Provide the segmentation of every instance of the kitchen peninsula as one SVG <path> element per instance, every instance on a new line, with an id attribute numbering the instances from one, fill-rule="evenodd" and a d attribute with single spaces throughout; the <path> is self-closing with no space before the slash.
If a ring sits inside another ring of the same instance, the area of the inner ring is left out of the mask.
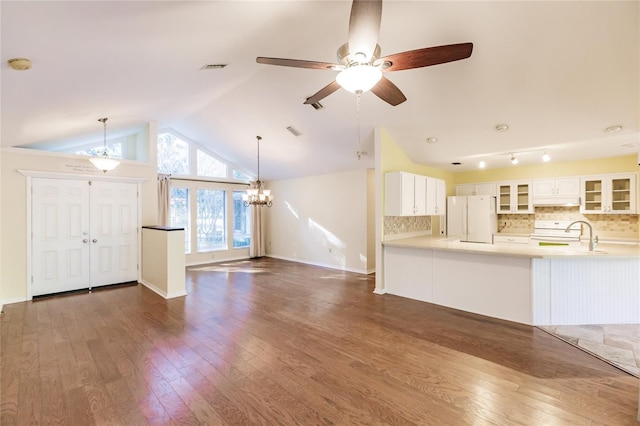
<path id="1" fill-rule="evenodd" d="M 498 245 L 460 242 L 456 239 L 426 236 L 384 241 L 384 288 L 376 291 L 420 300 L 453 308 L 530 325 L 543 325 L 629 323 L 640 323 L 640 244 L 599 244 L 595 251 L 589 251 L 586 245 L 574 248 Z"/>

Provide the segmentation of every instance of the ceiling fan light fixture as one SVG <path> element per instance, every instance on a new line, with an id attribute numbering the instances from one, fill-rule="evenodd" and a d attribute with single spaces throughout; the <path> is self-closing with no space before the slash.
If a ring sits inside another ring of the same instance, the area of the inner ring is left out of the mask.
<path id="1" fill-rule="evenodd" d="M 357 64 L 347 68 L 339 73 L 336 77 L 336 82 L 344 89 L 352 93 L 363 93 L 368 91 L 376 85 L 380 80 L 382 76 L 382 71 L 378 68 L 368 64 Z"/>

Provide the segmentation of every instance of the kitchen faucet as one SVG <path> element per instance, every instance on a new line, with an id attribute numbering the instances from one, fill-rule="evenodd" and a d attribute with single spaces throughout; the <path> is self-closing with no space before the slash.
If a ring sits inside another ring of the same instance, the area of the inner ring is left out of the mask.
<path id="1" fill-rule="evenodd" d="M 593 229 L 591 224 L 587 222 L 582 220 L 571 222 L 564 231 L 568 233 L 570 230 L 571 226 L 577 223 L 581 223 L 586 224 L 589 228 L 590 239 L 589 240 L 589 251 L 594 251 L 594 250 L 598 243 L 598 237 L 596 236 L 594 241 L 593 234 Z"/>

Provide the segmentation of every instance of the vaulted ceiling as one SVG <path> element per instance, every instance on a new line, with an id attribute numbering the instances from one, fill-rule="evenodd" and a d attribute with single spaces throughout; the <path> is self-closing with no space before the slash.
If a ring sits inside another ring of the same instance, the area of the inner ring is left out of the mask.
<path id="1" fill-rule="evenodd" d="M 362 95 L 358 115 L 356 96 L 342 89 L 322 100 L 322 110 L 303 104 L 305 99 L 333 80 L 337 72 L 269 66 L 256 63 L 256 56 L 265 56 L 335 62 L 337 48 L 347 41 L 351 3 L 346 1 L 54 1 L 1 1 L 1 134 L 3 147 L 101 138 L 102 128 L 96 119 L 109 116 L 109 133 L 126 132 L 156 120 L 160 129 L 171 128 L 248 170 L 255 170 L 255 135 L 261 135 L 261 175 L 269 180 L 374 166 L 373 128 L 383 126 L 413 161 L 452 171 L 475 169 L 480 158 L 490 167 L 508 167 L 510 153 L 515 153 L 524 165 L 537 163 L 545 149 L 555 162 L 637 153 L 640 141 L 640 10 L 638 1 L 510 1 L 384 1 L 379 42 L 383 55 L 437 45 L 474 42 L 471 58 L 441 65 L 386 74 L 409 99 L 394 108 L 368 92 Z M 28 57 L 34 65 L 29 71 L 11 71 L 6 60 L 16 57 Z M 228 64 L 224 69 L 201 70 L 204 64 Z M 621 132 L 609 134 L 603 130 L 611 125 L 622 125 Z M 506 122 L 510 130 L 497 133 L 495 125 Z M 285 129 L 290 125 L 302 133 L 297 138 Z M 355 153 L 359 148 L 369 153 L 358 160 Z M 437 138 L 437 143 L 426 143 L 428 137 Z"/>

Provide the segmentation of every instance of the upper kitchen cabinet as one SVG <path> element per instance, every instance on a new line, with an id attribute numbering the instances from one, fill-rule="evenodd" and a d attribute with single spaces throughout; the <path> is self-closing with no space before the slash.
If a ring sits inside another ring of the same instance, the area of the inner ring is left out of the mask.
<path id="1" fill-rule="evenodd" d="M 426 206 L 427 215 L 446 215 L 446 186 L 444 180 L 430 177 L 427 177 Z"/>
<path id="2" fill-rule="evenodd" d="M 580 177 L 566 177 L 568 178 L 544 179 L 539 179 L 533 180 L 532 191 L 533 205 L 578 205 L 580 194 Z"/>
<path id="3" fill-rule="evenodd" d="M 530 214 L 534 212 L 532 204 L 531 191 L 531 181 L 509 181 L 507 182 L 501 182 L 497 184 L 498 199 L 497 200 L 497 210 L 499 214 Z"/>
<path id="4" fill-rule="evenodd" d="M 422 216 L 427 215 L 426 206 L 426 199 L 427 177 L 404 172 L 387 172 L 385 175 L 385 215 L 390 216 Z"/>
<path id="5" fill-rule="evenodd" d="M 481 195 L 485 195 L 496 196 L 496 183 L 477 183 L 475 184 L 466 184 L 456 185 L 456 196 Z"/>
<path id="6" fill-rule="evenodd" d="M 582 194 L 581 213 L 586 214 L 637 214 L 636 185 L 637 174 L 618 174 L 616 175 L 601 175 L 582 177 Z"/>

